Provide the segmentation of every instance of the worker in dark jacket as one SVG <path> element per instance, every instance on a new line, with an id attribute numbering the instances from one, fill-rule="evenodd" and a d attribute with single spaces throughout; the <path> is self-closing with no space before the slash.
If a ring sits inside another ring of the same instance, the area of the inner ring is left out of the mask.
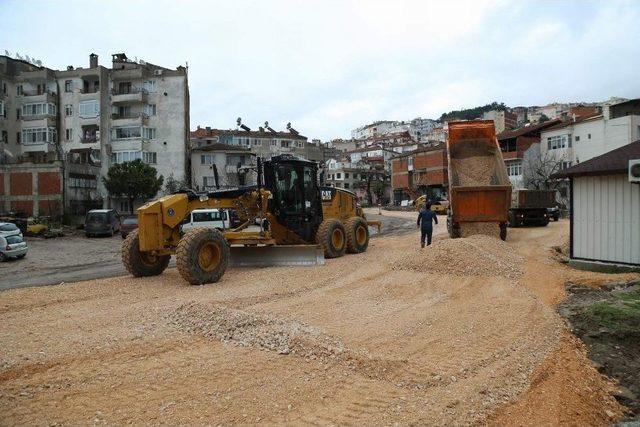
<path id="1" fill-rule="evenodd" d="M 431 209 L 431 203 L 427 201 L 419 213 L 417 221 L 417 225 L 421 228 L 421 247 L 424 248 L 425 244 L 425 236 L 427 239 L 427 245 L 431 245 L 433 229 L 432 222 L 438 223 L 437 216 Z"/>

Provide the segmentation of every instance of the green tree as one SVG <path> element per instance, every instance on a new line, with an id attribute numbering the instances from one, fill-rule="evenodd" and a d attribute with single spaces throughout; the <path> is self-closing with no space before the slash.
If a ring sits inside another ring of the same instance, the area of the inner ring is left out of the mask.
<path id="1" fill-rule="evenodd" d="M 187 188 L 187 186 L 185 182 L 184 181 L 176 180 L 173 175 L 172 173 L 166 180 L 164 183 L 164 193 L 167 194 L 173 194 L 182 189 Z"/>
<path id="2" fill-rule="evenodd" d="M 149 199 L 154 197 L 161 188 L 164 180 L 163 175 L 157 176 L 157 171 L 152 167 L 144 163 L 139 158 L 131 162 L 126 162 L 111 166 L 108 171 L 107 176 L 102 178 L 102 180 L 109 194 L 113 197 L 124 197 L 128 199 L 132 210 L 134 203 L 137 199 Z"/>
<path id="3" fill-rule="evenodd" d="M 540 118 L 539 119 L 539 123 L 542 123 L 550 120 L 545 114 L 541 114 Z"/>

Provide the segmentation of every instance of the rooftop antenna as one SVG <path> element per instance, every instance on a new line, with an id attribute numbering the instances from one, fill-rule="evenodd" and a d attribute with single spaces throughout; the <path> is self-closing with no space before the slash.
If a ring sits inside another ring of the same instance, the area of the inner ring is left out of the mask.
<path id="1" fill-rule="evenodd" d="M 242 125 L 242 121 L 241 117 L 238 117 L 236 123 L 237 123 L 237 127 L 240 127 Z"/>

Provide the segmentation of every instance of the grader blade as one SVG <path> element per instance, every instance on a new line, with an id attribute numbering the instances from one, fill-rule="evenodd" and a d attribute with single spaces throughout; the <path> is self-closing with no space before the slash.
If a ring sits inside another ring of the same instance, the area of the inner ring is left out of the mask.
<path id="1" fill-rule="evenodd" d="M 300 266 L 325 265 L 323 250 L 315 245 L 278 245 L 276 246 L 232 246 L 231 250 L 230 265 L 236 267 L 257 267 L 280 266 Z"/>

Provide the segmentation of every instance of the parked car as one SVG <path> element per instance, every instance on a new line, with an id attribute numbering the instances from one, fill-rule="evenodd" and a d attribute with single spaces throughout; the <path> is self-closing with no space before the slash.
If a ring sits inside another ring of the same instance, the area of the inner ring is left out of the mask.
<path id="1" fill-rule="evenodd" d="M 115 233 L 119 232 L 121 227 L 120 222 L 120 215 L 113 209 L 96 209 L 88 212 L 86 216 L 84 230 L 85 228 L 85 235 L 88 237 L 99 235 L 109 235 L 113 236 Z"/>
<path id="2" fill-rule="evenodd" d="M 554 206 L 554 207 L 547 208 L 547 214 L 549 218 L 549 219 L 553 219 L 554 221 L 558 221 L 560 216 L 560 210 L 558 206 Z"/>
<path id="3" fill-rule="evenodd" d="M 13 223 L 7 222 L 0 222 L 0 236 L 4 236 L 19 235 L 20 237 L 24 237 L 21 231 L 17 225 Z"/>
<path id="4" fill-rule="evenodd" d="M 27 245 L 22 236 L 23 235 L 13 234 L 15 235 L 4 236 L 0 236 L 0 262 L 12 258 L 23 258 L 27 253 L 28 249 Z"/>
<path id="5" fill-rule="evenodd" d="M 130 232 L 138 228 L 138 220 L 137 216 L 129 216 L 122 219 L 120 232 L 123 239 L 126 238 L 129 233 Z"/>
<path id="6" fill-rule="evenodd" d="M 190 216 L 189 216 L 182 222 L 181 231 L 184 232 L 190 229 L 198 227 L 209 227 L 221 230 L 228 228 L 230 225 L 228 212 L 223 210 L 221 211 L 217 209 L 198 209 L 192 211 Z"/>

